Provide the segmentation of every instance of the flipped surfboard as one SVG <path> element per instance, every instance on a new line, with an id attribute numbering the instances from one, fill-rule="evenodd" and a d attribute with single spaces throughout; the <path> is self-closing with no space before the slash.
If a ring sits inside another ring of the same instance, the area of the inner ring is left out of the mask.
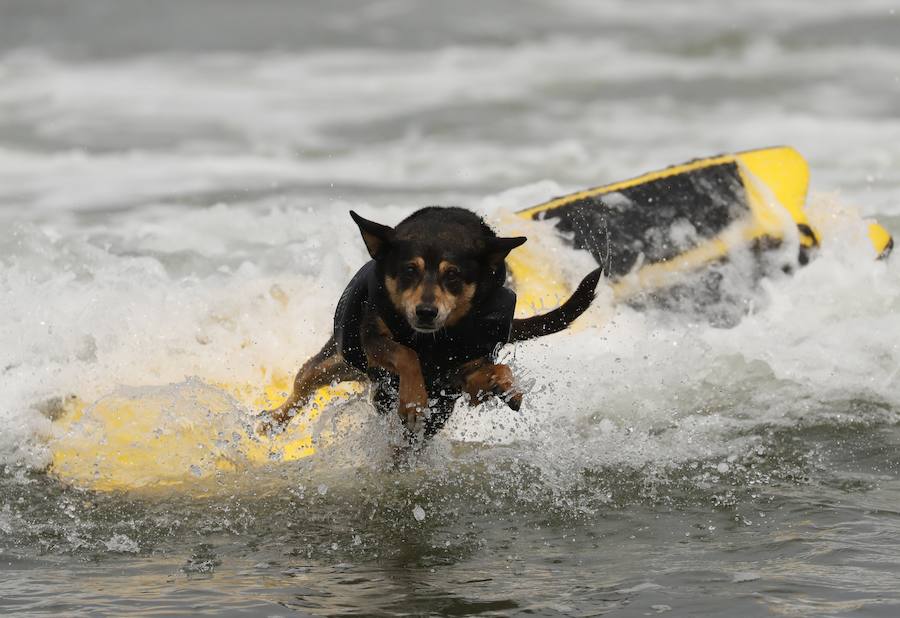
<path id="1" fill-rule="evenodd" d="M 565 235 L 574 250 L 588 250 L 601 265 L 609 254 L 608 270 L 616 301 L 679 284 L 685 274 L 694 273 L 723 260 L 736 251 L 746 249 L 760 252 L 779 246 L 792 235 L 798 236 L 798 265 L 806 265 L 821 241 L 804 213 L 810 173 L 805 159 L 791 147 L 773 147 L 695 160 L 627 180 L 569 194 L 517 212 L 520 217 L 553 223 L 557 231 Z M 531 303 L 540 302 L 541 282 L 554 278 L 534 255 L 520 249 L 508 256 L 518 293 Z M 878 259 L 887 258 L 893 247 L 893 239 L 884 227 L 871 221 L 866 232 Z"/>
<path id="2" fill-rule="evenodd" d="M 675 285 L 687 274 L 696 273 L 740 250 L 763 252 L 792 239 L 798 246 L 797 264 L 806 264 L 821 241 L 804 213 L 809 176 L 808 166 L 800 154 L 788 147 L 775 147 L 701 159 L 620 182 L 573 193 L 520 211 L 513 220 L 547 222 L 580 260 L 587 250 L 601 265 L 606 260 L 615 301 L 626 301 L 638 294 L 660 290 Z M 252 411 L 278 406 L 290 389 L 291 373 L 260 371 L 260 384 L 209 384 L 196 379 L 175 386 L 123 388 L 90 404 L 69 397 L 53 429 L 51 472 L 63 482 L 101 491 L 145 489 L 171 486 L 253 466 L 301 459 L 314 454 L 320 434 L 314 427 L 322 407 L 354 398 L 364 390 L 358 383 L 323 388 L 282 434 L 266 439 L 255 434 L 250 417 Z M 510 255 L 508 262 L 518 297 L 517 316 L 555 305 L 571 292 L 559 265 L 566 255 L 547 255 L 530 242 Z M 889 233 L 878 223 L 869 223 L 868 234 L 875 256 L 886 259 L 894 243 Z M 516 221 L 501 221 L 499 228 L 516 227 Z"/>

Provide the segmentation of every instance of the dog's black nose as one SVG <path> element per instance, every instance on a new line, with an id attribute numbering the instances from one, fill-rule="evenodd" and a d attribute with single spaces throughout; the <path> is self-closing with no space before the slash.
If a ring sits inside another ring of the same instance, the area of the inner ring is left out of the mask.
<path id="1" fill-rule="evenodd" d="M 419 320 L 424 323 L 429 323 L 434 321 L 438 314 L 438 310 L 435 306 L 426 304 L 419 304 L 416 308 L 416 315 Z"/>

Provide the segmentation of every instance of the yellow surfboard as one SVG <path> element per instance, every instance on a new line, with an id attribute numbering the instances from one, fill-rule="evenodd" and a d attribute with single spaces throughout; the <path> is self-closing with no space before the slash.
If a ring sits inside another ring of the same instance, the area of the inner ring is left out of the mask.
<path id="1" fill-rule="evenodd" d="M 797 234 L 802 263 L 820 242 L 804 213 L 809 174 L 806 162 L 793 148 L 777 147 L 701 159 L 620 182 L 570 194 L 521 211 L 515 221 L 500 221 L 504 233 L 519 233 L 527 221 L 550 221 L 569 242 L 571 252 L 590 251 L 599 261 L 605 256 L 609 239 L 609 271 L 615 299 L 621 301 L 641 292 L 667 287 L 683 275 L 723 259 L 739 248 L 756 247 L 763 249 L 783 241 L 790 234 Z M 54 423 L 51 472 L 64 482 L 97 490 L 127 490 L 172 486 L 239 469 L 307 457 L 316 452 L 316 422 L 322 407 L 357 396 L 364 390 L 358 383 L 320 389 L 312 402 L 282 434 L 267 439 L 255 434 L 250 413 L 279 405 L 290 389 L 290 374 L 261 372 L 257 384 L 208 384 L 196 379 L 178 385 L 121 389 L 90 404 L 71 398 L 62 417 Z M 518 296 L 517 315 L 527 315 L 556 305 L 571 292 L 560 267 L 566 254 L 542 254 L 539 243 L 531 242 L 510 254 L 509 265 Z M 894 241 L 884 228 L 873 222 L 868 232 L 877 256 L 887 257 Z"/>
<path id="2" fill-rule="evenodd" d="M 592 246 L 587 236 L 602 224 L 608 226 L 613 260 L 610 266 L 616 300 L 624 300 L 635 294 L 665 287 L 677 281 L 683 275 L 725 258 L 735 250 L 748 247 L 769 248 L 782 242 L 788 234 L 797 234 L 800 247 L 799 262 L 804 265 L 820 242 L 804 211 L 809 181 L 809 166 L 797 151 L 789 147 L 774 147 L 701 159 L 642 175 L 632 179 L 573 193 L 521 211 L 519 216 L 553 222 L 560 232 L 572 235 L 574 248 L 590 250 L 600 262 L 605 247 Z M 894 242 L 887 230 L 877 223 L 870 223 L 867 231 L 878 258 L 887 258 Z M 527 267 L 524 279 L 531 281 Z"/>
<path id="3" fill-rule="evenodd" d="M 303 414 L 282 433 L 271 438 L 256 435 L 251 412 L 277 406 L 290 389 L 290 378 L 287 373 L 270 376 L 267 385 L 262 371 L 259 384 L 208 384 L 196 379 L 173 385 L 120 389 L 90 404 L 74 399 L 67 401 L 65 413 L 54 425 L 51 472 L 67 483 L 98 490 L 114 490 L 164 487 L 210 477 L 217 473 L 280 461 L 292 461 L 315 453 L 313 425 L 321 409 L 336 400 L 346 401 L 363 390 L 359 385 L 349 384 L 320 390 Z"/>

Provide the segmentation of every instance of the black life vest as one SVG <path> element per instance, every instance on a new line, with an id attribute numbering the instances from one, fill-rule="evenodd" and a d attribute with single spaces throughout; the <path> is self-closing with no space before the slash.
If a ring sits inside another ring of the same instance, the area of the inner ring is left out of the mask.
<path id="1" fill-rule="evenodd" d="M 360 338 L 360 328 L 365 306 L 372 307 L 384 321 L 396 341 L 417 351 L 426 382 L 431 387 L 441 382 L 441 378 L 448 370 L 471 360 L 487 357 L 495 359 L 498 348 L 509 341 L 517 294 L 503 285 L 506 278 L 505 265 L 498 268 L 488 282 L 479 285 L 471 312 L 454 325 L 434 333 L 417 333 L 393 306 L 388 297 L 376 262 L 372 260 L 363 266 L 352 279 L 339 300 L 334 317 L 334 338 L 346 362 L 360 370 L 369 373 L 369 368 Z"/>

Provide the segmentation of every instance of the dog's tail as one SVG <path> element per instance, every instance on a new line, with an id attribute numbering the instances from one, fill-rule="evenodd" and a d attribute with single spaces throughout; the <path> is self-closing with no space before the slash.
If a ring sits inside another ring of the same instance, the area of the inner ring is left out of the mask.
<path id="1" fill-rule="evenodd" d="M 586 275 L 573 294 L 559 307 L 547 313 L 524 319 L 513 319 L 510 342 L 522 341 L 559 332 L 565 329 L 588 309 L 595 296 L 597 286 L 600 279 L 604 274 L 604 267 L 602 266 Z"/>

